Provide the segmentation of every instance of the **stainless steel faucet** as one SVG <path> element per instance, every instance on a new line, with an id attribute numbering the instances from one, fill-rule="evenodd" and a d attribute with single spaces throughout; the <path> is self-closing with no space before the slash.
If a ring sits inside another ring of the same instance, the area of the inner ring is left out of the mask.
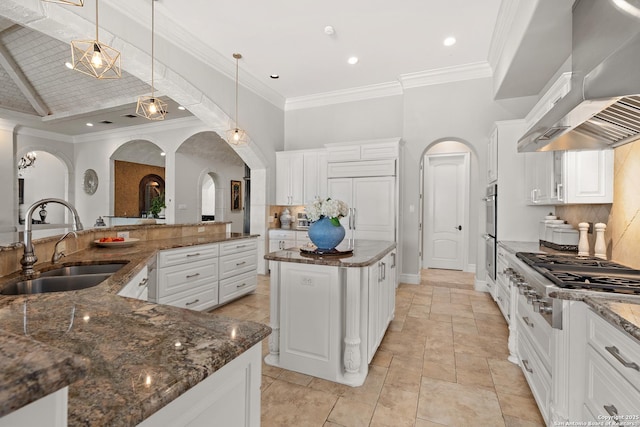
<path id="1" fill-rule="evenodd" d="M 72 234 L 73 234 L 76 239 L 78 238 L 77 233 L 74 231 L 70 231 L 66 233 L 55 243 L 54 249 L 51 260 L 52 263 L 56 263 L 58 261 L 63 257 L 67 255 L 63 252 L 65 251 L 58 252 L 58 245 L 68 236 Z"/>
<path id="2" fill-rule="evenodd" d="M 78 231 L 83 229 L 79 216 L 75 207 L 68 202 L 62 199 L 52 198 L 48 198 L 37 201 L 28 208 L 25 213 L 24 244 L 24 253 L 20 262 L 22 266 L 23 275 L 27 276 L 31 276 L 35 275 L 35 271 L 33 267 L 38 260 L 34 252 L 34 248 L 32 242 L 32 216 L 35 209 L 43 204 L 54 203 L 61 204 L 70 210 L 73 215 L 73 230 Z"/>

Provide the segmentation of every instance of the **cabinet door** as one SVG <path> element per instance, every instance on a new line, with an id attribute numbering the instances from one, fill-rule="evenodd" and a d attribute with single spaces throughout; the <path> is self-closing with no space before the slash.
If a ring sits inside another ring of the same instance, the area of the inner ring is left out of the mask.
<path id="1" fill-rule="evenodd" d="M 276 204 L 281 205 L 296 205 L 303 204 L 303 174 L 304 170 L 303 153 L 296 152 L 292 153 L 284 152 L 276 152 Z"/>
<path id="2" fill-rule="evenodd" d="M 525 166 L 526 200 L 528 204 L 535 205 L 552 204 L 550 191 L 552 176 L 553 152 L 533 152 L 531 153 L 525 153 Z"/>
<path id="3" fill-rule="evenodd" d="M 303 182 L 304 188 L 304 204 L 308 203 L 319 197 L 323 198 L 326 197 L 327 189 L 327 153 L 323 151 L 304 152 L 304 178 Z"/>
<path id="4" fill-rule="evenodd" d="M 581 151 L 570 151 L 564 152 L 564 172 L 563 189 L 561 186 L 561 200 L 565 203 L 613 203 L 613 150 L 583 150 Z"/>
<path id="5" fill-rule="evenodd" d="M 395 177 L 383 177 L 353 178 L 353 197 L 354 217 L 351 223 L 355 230 L 355 238 L 362 239 L 395 241 L 395 211 L 396 207 L 395 188 Z"/>

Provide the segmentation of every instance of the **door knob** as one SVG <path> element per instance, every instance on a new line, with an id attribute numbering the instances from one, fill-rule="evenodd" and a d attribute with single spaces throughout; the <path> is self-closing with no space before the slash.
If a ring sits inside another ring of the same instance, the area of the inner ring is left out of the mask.
<path id="1" fill-rule="evenodd" d="M 454 229 L 456 229 L 460 231 L 462 230 L 462 226 L 460 225 L 456 226 L 454 226 Z"/>

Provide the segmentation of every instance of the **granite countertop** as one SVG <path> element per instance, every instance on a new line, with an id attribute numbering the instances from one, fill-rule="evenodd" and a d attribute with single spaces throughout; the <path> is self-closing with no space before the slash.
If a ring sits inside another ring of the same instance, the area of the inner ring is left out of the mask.
<path id="1" fill-rule="evenodd" d="M 124 261 L 129 263 L 98 286 L 80 291 L 0 297 L 0 319 L 2 338 L 0 342 L 0 362 L 4 368 L 0 379 L 0 416 L 69 384 L 69 405 L 68 420 L 70 426 L 128 426 L 137 424 L 269 335 L 270 328 L 260 323 L 230 319 L 211 313 L 197 312 L 118 296 L 117 292 L 144 267 L 153 263 L 158 250 L 197 245 L 251 237 L 240 233 L 221 233 L 204 236 L 142 241 L 129 248 L 89 248 L 66 257 L 56 266 L 86 263 Z M 0 278 L 0 288 L 17 277 L 19 272 Z M 52 265 L 46 262 L 35 267 L 41 268 Z M 39 387 L 30 387 L 26 381 L 31 381 Z"/>
<path id="2" fill-rule="evenodd" d="M 345 241 L 335 249 L 344 253 L 337 255 L 318 255 L 301 252 L 300 248 L 294 248 L 273 252 L 266 254 L 264 258 L 271 261 L 276 261 L 342 267 L 365 267 L 373 264 L 381 259 L 396 247 L 396 243 L 389 241 L 363 240 L 355 240 L 352 246 L 349 246 L 349 242 Z"/>
<path id="3" fill-rule="evenodd" d="M 582 301 L 588 305 L 603 318 L 617 327 L 621 328 L 634 338 L 640 341 L 640 296 L 617 293 L 606 293 L 581 289 L 558 288 L 556 291 L 550 293 L 550 297 L 560 299 Z M 500 241 L 501 246 L 513 254 L 517 252 L 540 252 L 563 253 L 547 248 L 539 246 L 538 242 L 526 242 Z"/>

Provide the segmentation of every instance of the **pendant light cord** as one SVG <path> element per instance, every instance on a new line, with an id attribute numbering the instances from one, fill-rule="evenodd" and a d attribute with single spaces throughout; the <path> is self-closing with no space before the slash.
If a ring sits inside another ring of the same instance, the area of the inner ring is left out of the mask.
<path id="1" fill-rule="evenodd" d="M 238 121 L 238 85 L 239 87 L 238 81 L 239 57 L 236 56 L 236 80 L 235 91 L 236 103 L 235 107 L 236 125 L 236 130 L 239 126 Z"/>
<path id="2" fill-rule="evenodd" d="M 151 85 L 151 97 L 154 98 L 154 41 L 155 19 L 155 0 L 151 0 L 152 4 L 152 17 L 151 28 L 152 32 L 151 49 L 151 59 L 152 65 L 151 70 L 152 74 Z"/>
<path id="3" fill-rule="evenodd" d="M 98 6 L 99 0 L 96 0 L 96 35 L 96 42 L 100 41 L 99 40 L 98 35 Z"/>

